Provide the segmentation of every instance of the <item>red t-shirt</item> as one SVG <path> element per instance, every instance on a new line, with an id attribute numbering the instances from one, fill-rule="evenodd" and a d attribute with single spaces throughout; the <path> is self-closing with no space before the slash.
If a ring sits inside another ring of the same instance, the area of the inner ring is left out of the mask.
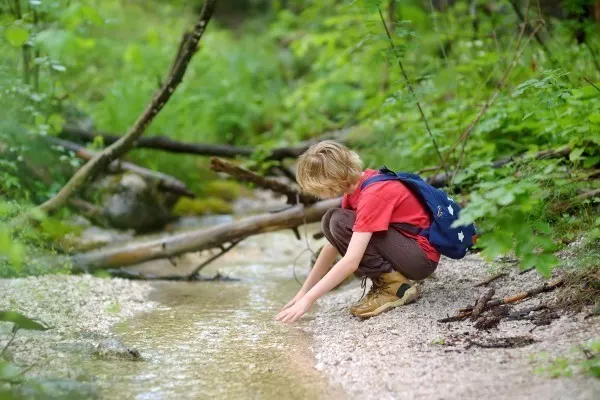
<path id="1" fill-rule="evenodd" d="M 405 185 L 398 181 L 391 181 L 381 182 L 367 186 L 363 191 L 360 187 L 364 181 L 379 172 L 367 168 L 363 174 L 356 190 L 351 194 L 344 195 L 342 201 L 342 208 L 354 210 L 356 214 L 356 220 L 353 228 L 354 232 L 374 232 L 388 230 L 390 223 L 407 223 L 424 229 L 429 227 L 431 223 L 430 217 L 420 202 Z M 431 261 L 438 262 L 440 258 L 440 254 L 429 242 L 427 238 L 402 231 L 405 236 L 415 239 Z"/>

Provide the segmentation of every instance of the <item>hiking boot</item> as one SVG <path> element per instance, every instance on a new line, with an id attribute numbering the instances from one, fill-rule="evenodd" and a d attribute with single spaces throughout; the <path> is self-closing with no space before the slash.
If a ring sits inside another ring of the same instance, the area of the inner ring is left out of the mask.
<path id="1" fill-rule="evenodd" d="M 365 296 L 367 280 L 367 276 L 363 276 L 361 283 L 361 289 L 363 289 L 363 293 L 360 299 L 350 307 L 350 312 L 354 315 L 356 315 L 355 312 L 356 309 L 361 307 L 368 302 L 375 293 L 379 283 L 380 278 L 372 278 L 372 285 L 369 290 Z"/>
<path id="2" fill-rule="evenodd" d="M 351 308 L 352 315 L 362 318 L 367 318 L 381 314 L 383 312 L 398 306 L 414 302 L 418 296 L 418 292 L 416 287 L 412 285 L 408 279 L 398 272 L 392 272 L 383 274 L 378 278 L 374 280 L 371 294 L 358 304 Z"/>

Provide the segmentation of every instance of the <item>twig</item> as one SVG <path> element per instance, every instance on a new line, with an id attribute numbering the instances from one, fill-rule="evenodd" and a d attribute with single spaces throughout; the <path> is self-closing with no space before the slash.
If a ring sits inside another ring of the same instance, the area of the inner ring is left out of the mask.
<path id="1" fill-rule="evenodd" d="M 471 321 L 475 321 L 484 310 L 488 301 L 491 299 L 495 292 L 495 288 L 490 288 L 478 299 L 472 311 L 471 316 Z"/>
<path id="2" fill-rule="evenodd" d="M 521 292 L 514 295 L 505 297 L 501 299 L 493 300 L 487 302 L 485 309 L 489 309 L 497 306 L 516 302 L 543 292 L 551 291 L 564 284 L 564 278 L 560 278 L 547 282 L 542 285 L 530 290 Z M 462 320 L 472 315 L 474 307 L 468 306 L 460 309 L 460 313 L 458 315 L 437 320 L 442 323 L 451 322 Z"/>
<path id="3" fill-rule="evenodd" d="M 478 287 L 485 286 L 493 281 L 498 279 L 507 275 L 507 273 L 506 272 L 502 272 L 494 275 L 489 278 L 474 285 L 474 287 Z"/>
<path id="4" fill-rule="evenodd" d="M 600 88 L 597 86 L 592 82 L 585 77 L 583 77 L 584 80 L 598 91 L 600 92 Z"/>
<path id="5" fill-rule="evenodd" d="M 0 351 L 0 358 L 1 360 L 4 355 L 9 346 L 11 345 L 15 338 L 18 331 L 18 329 L 15 329 L 13 328 L 12 336 L 4 347 L 2 351 L 1 353 Z"/>
<path id="6" fill-rule="evenodd" d="M 281 182 L 275 179 L 268 178 L 241 167 L 230 162 L 216 157 L 212 157 L 210 167 L 213 170 L 219 172 L 224 172 L 238 179 L 252 183 L 260 187 L 285 195 L 288 199 L 288 204 L 294 204 L 297 200 L 301 203 L 307 205 L 315 203 L 318 199 L 311 195 L 300 191 L 292 186 Z"/>
<path id="7" fill-rule="evenodd" d="M 211 257 L 203 262 L 197 267 L 194 270 L 194 271 L 187 276 L 188 280 L 193 280 L 193 278 L 197 276 L 202 269 L 208 265 L 228 252 L 244 239 L 243 238 L 231 242 L 231 244 L 227 247 L 222 248 L 221 252 Z"/>
<path id="8" fill-rule="evenodd" d="M 431 130 L 427 119 L 424 113 L 415 91 L 409 78 L 404 68 L 399 54 L 394 43 L 391 35 L 380 8 L 378 8 L 379 13 L 381 21 L 384 27 L 392 50 L 396 58 L 404 78 L 410 91 L 415 99 L 417 106 L 428 133 L 432 141 L 441 164 L 446 174 L 449 174 L 449 171 L 440 151 L 437 143 L 433 134 Z"/>

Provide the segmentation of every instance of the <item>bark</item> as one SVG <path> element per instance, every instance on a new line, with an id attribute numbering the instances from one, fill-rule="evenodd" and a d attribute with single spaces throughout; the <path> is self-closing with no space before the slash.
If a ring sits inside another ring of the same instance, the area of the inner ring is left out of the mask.
<path id="1" fill-rule="evenodd" d="M 74 271 L 88 271 L 121 267 L 156 259 L 170 258 L 185 253 L 220 247 L 225 243 L 230 243 L 253 235 L 285 229 L 290 229 L 308 223 L 319 221 L 326 211 L 331 208 L 340 206 L 340 198 L 318 202 L 308 207 L 301 205 L 292 207 L 282 212 L 259 215 L 205 229 L 186 232 L 160 239 L 128 244 L 120 247 L 114 247 L 76 255 L 72 257 Z"/>
<path id="2" fill-rule="evenodd" d="M 85 182 L 104 170 L 106 166 L 126 153 L 134 144 L 137 138 L 141 136 L 157 114 L 159 113 L 170 98 L 182 80 L 192 57 L 197 52 L 199 42 L 210 20 L 216 5 L 216 0 L 205 0 L 201 13 L 192 31 L 185 33 L 178 53 L 171 68 L 165 83 L 153 97 L 150 103 L 131 128 L 127 134 L 98 154 L 75 173 L 66 185 L 53 197 L 38 207 L 42 212 L 51 213 L 65 204 L 71 195 L 83 186 Z"/>
<path id="3" fill-rule="evenodd" d="M 484 310 L 489 300 L 491 299 L 495 292 L 495 289 L 491 288 L 488 290 L 478 299 L 474 308 L 471 315 L 471 320 L 474 321 L 479 317 Z"/>
<path id="4" fill-rule="evenodd" d="M 308 205 L 316 202 L 317 200 L 314 196 L 300 191 L 294 187 L 283 183 L 275 179 L 267 178 L 229 162 L 219 158 L 213 157 L 211 160 L 211 169 L 218 172 L 224 172 L 240 180 L 250 182 L 259 187 L 267 189 L 287 196 L 288 200 L 288 204 L 296 204 L 298 200 L 303 204 Z"/>
<path id="5" fill-rule="evenodd" d="M 178 154 L 187 154 L 205 156 L 214 156 L 228 158 L 232 158 L 240 156 L 245 157 L 251 156 L 257 149 L 246 147 L 242 147 L 227 145 L 196 143 L 180 141 L 174 140 L 165 135 L 150 136 L 138 138 L 133 145 L 134 148 L 138 148 L 158 150 Z M 99 132 L 94 132 L 83 130 L 68 125 L 63 128 L 62 135 L 78 141 L 93 141 L 95 137 L 100 136 L 102 137 L 106 145 L 111 145 L 121 139 L 122 136 L 109 133 Z M 318 140 L 307 141 L 296 146 L 282 147 L 273 149 L 265 159 L 269 161 L 280 161 L 287 158 L 296 158 L 304 152 L 307 148 Z"/>
<path id="6" fill-rule="evenodd" d="M 107 171 L 113 173 L 117 173 L 126 171 L 135 173 L 141 176 L 157 183 L 158 190 L 169 192 L 188 197 L 195 197 L 194 193 L 188 189 L 185 183 L 169 175 L 157 171 L 149 170 L 135 164 L 118 160 L 116 160 L 106 166 Z M 85 160 L 91 160 L 99 154 L 75 143 L 55 138 L 47 137 L 46 140 L 50 143 L 60 146 L 75 153 L 78 158 Z"/>

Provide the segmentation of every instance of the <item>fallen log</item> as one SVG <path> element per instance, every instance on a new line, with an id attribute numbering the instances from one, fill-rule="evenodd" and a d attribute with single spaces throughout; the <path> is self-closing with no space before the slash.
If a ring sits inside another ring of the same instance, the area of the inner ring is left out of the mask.
<path id="1" fill-rule="evenodd" d="M 564 278 L 557 278 L 557 279 L 547 282 L 542 285 L 530 290 L 521 292 L 511 296 L 507 296 L 501 299 L 491 300 L 486 303 L 485 310 L 501 305 L 506 304 L 513 303 L 531 296 L 544 292 L 551 291 L 564 284 Z M 462 320 L 472 315 L 473 313 L 474 307 L 468 305 L 467 307 L 461 308 L 459 314 L 455 316 L 451 316 L 438 320 L 438 322 L 443 323 L 453 322 Z"/>
<path id="2" fill-rule="evenodd" d="M 489 300 L 491 299 L 495 292 L 495 289 L 491 288 L 490 288 L 478 299 L 472 311 L 471 315 L 471 319 L 472 321 L 476 321 L 477 319 L 484 310 Z"/>
<path id="3" fill-rule="evenodd" d="M 108 269 L 132 265 L 151 260 L 169 258 L 185 253 L 219 247 L 225 243 L 230 243 L 249 236 L 274 231 L 294 228 L 305 223 L 310 223 L 319 221 L 326 211 L 333 207 L 340 207 L 340 198 L 318 202 L 308 207 L 298 205 L 277 213 L 271 213 L 254 216 L 204 229 L 180 233 L 161 239 L 127 244 L 123 246 L 97 250 L 92 252 L 74 255 L 71 260 L 75 272 L 86 272 L 101 269 Z"/>
<path id="4" fill-rule="evenodd" d="M 117 173 L 125 171 L 132 172 L 149 179 L 158 183 L 158 188 L 163 191 L 170 192 L 188 197 L 195 197 L 194 193 L 188 189 L 185 183 L 169 175 L 160 172 L 147 169 L 132 163 L 116 160 L 107 166 L 106 170 L 112 173 Z M 95 157 L 97 153 L 86 148 L 78 144 L 64 140 L 51 137 L 44 138 L 50 143 L 54 145 L 59 146 L 67 150 L 74 152 L 77 157 L 83 160 L 89 161 Z"/>
<path id="5" fill-rule="evenodd" d="M 239 156 L 249 157 L 257 150 L 249 147 L 243 147 L 227 145 L 211 144 L 186 142 L 174 140 L 165 135 L 154 135 L 156 136 L 141 137 L 137 139 L 133 147 L 139 148 L 159 150 L 172 153 L 181 154 L 188 154 L 204 156 L 213 156 L 229 158 L 234 158 Z M 121 138 L 121 136 L 103 132 L 93 132 L 66 125 L 61 134 L 74 140 L 91 142 L 98 136 L 102 137 L 105 145 L 109 145 L 114 143 Z M 306 150 L 313 142 L 306 142 L 296 146 L 292 146 L 276 148 L 272 150 L 266 159 L 270 161 L 278 161 L 288 158 L 296 158 Z"/>
<path id="6" fill-rule="evenodd" d="M 267 189 L 286 196 L 288 200 L 288 204 L 296 204 L 298 200 L 303 204 L 307 205 L 315 203 L 317 200 L 314 196 L 304 193 L 292 186 L 281 182 L 275 179 L 264 177 L 230 162 L 216 157 L 211 157 L 211 169 L 217 172 L 224 172 L 240 180 L 250 182 L 261 188 Z"/>

